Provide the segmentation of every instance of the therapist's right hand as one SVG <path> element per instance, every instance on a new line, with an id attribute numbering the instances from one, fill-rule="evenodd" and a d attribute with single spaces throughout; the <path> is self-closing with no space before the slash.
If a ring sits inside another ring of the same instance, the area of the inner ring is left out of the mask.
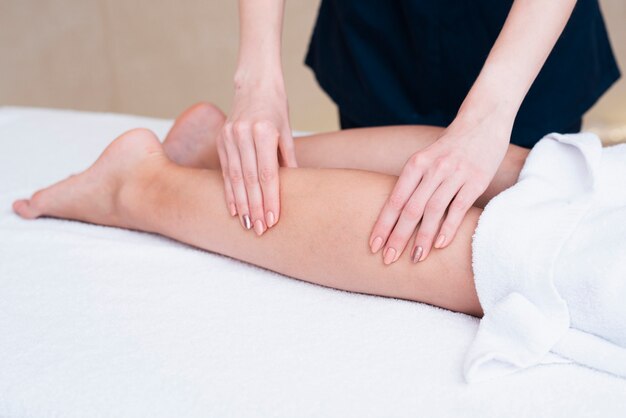
<path id="1" fill-rule="evenodd" d="M 237 214 L 244 229 L 254 229 L 258 236 L 277 223 L 280 217 L 279 156 L 283 166 L 297 167 L 293 139 L 289 122 L 287 99 L 283 83 L 236 86 L 232 111 L 217 138 L 217 148 L 224 181 L 226 202 L 232 217 Z"/>

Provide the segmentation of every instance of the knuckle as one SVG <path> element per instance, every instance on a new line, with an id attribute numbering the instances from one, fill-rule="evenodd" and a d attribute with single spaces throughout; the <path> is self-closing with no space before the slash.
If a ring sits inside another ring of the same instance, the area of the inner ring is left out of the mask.
<path id="1" fill-rule="evenodd" d="M 277 136 L 277 131 L 273 124 L 269 121 L 265 120 L 254 122 L 253 127 L 253 131 L 255 136 L 269 137 L 267 136 L 273 137 Z"/>
<path id="2" fill-rule="evenodd" d="M 472 196 L 476 198 L 478 198 L 486 189 L 488 185 L 487 183 L 483 183 L 483 180 L 479 180 L 478 182 L 473 184 L 468 187 L 468 193 Z"/>
<path id="3" fill-rule="evenodd" d="M 454 165 L 449 159 L 445 158 L 441 158 L 437 160 L 436 160 L 434 165 L 437 170 L 439 171 L 448 172 L 452 170 Z"/>
<path id="4" fill-rule="evenodd" d="M 451 204 L 451 209 L 458 211 L 465 211 L 470 206 L 469 199 L 466 198 L 468 197 L 462 196 L 457 196 L 453 202 Z"/>
<path id="5" fill-rule="evenodd" d="M 389 237 L 387 242 L 387 246 L 396 248 L 397 250 L 402 247 L 404 243 L 408 240 L 409 235 L 400 230 L 396 229 L 394 229 L 394 230 Z"/>
<path id="6" fill-rule="evenodd" d="M 263 205 L 256 202 L 250 202 L 249 205 L 250 212 L 254 214 L 262 214 L 263 212 Z"/>
<path id="7" fill-rule="evenodd" d="M 403 198 L 398 194 L 397 193 L 393 193 L 389 198 L 389 206 L 393 209 L 399 211 L 404 207 L 405 202 Z"/>
<path id="8" fill-rule="evenodd" d="M 375 228 L 374 228 L 377 233 L 375 234 L 380 236 L 384 239 L 388 236 L 395 225 L 395 221 L 391 222 L 387 220 L 379 220 Z"/>
<path id="9" fill-rule="evenodd" d="M 436 212 L 442 212 L 444 211 L 446 207 L 446 203 L 443 199 L 439 198 L 431 198 L 427 204 L 425 208 L 429 211 Z"/>
<path id="10" fill-rule="evenodd" d="M 246 134 L 248 130 L 248 124 L 245 122 L 241 121 L 237 121 L 233 123 L 232 128 L 233 131 L 236 136 L 242 136 Z"/>
<path id="11" fill-rule="evenodd" d="M 461 161 L 457 166 L 459 172 L 465 173 L 469 173 L 469 175 L 475 175 L 476 171 L 476 169 L 465 161 Z"/>
<path id="12" fill-rule="evenodd" d="M 403 211 L 404 216 L 408 218 L 408 219 L 415 220 L 421 217 L 422 211 L 422 205 L 415 201 L 409 201 L 405 207 Z"/>
<path id="13" fill-rule="evenodd" d="M 416 241 L 422 243 L 429 243 L 432 239 L 432 233 L 424 228 L 420 228 L 416 235 Z"/>
<path id="14" fill-rule="evenodd" d="M 426 162 L 426 158 L 421 154 L 420 153 L 416 153 L 411 156 L 409 160 L 408 169 L 414 171 L 419 169 L 424 166 Z"/>
<path id="15" fill-rule="evenodd" d="M 256 171 L 252 170 L 246 170 L 244 174 L 244 180 L 246 185 L 253 185 L 257 183 L 258 183 L 258 175 Z"/>
<path id="16" fill-rule="evenodd" d="M 266 167 L 267 168 L 262 168 L 260 171 L 260 178 L 263 183 L 269 183 L 273 181 L 277 176 L 276 170 L 272 168 Z"/>
<path id="17" fill-rule="evenodd" d="M 232 121 L 228 121 L 224 123 L 223 127 L 223 131 L 228 137 L 233 131 L 233 123 Z"/>
<path id="18" fill-rule="evenodd" d="M 229 171 L 229 177 L 231 181 L 231 183 L 236 184 L 238 184 L 242 182 L 243 178 L 241 170 L 231 168 Z"/>

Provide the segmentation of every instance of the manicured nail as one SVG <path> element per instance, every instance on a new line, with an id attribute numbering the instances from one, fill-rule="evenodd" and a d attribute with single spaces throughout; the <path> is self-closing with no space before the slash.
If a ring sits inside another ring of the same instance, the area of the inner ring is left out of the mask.
<path id="1" fill-rule="evenodd" d="M 252 226 L 251 221 L 249 215 L 244 215 L 242 216 L 243 226 L 246 228 L 244 229 L 250 230 Z"/>
<path id="2" fill-rule="evenodd" d="M 267 224 L 270 229 L 275 223 L 275 217 L 273 213 L 274 212 L 268 211 L 266 215 L 267 220 Z"/>
<path id="3" fill-rule="evenodd" d="M 254 229 L 257 235 L 262 235 L 265 231 L 265 227 L 262 221 L 261 220 L 257 220 L 254 224 Z"/>
<path id="4" fill-rule="evenodd" d="M 388 265 L 392 263 L 394 260 L 396 255 L 396 251 L 394 248 L 390 247 L 385 250 L 384 255 L 384 264 Z"/>
<path id="5" fill-rule="evenodd" d="M 381 237 L 377 236 L 373 241 L 371 247 L 372 254 L 373 253 L 375 253 L 379 251 L 382 246 L 383 242 L 383 240 Z"/>
<path id="6" fill-rule="evenodd" d="M 231 216 L 236 216 L 237 212 L 236 207 L 233 203 L 230 203 L 229 208 Z"/>
<path id="7" fill-rule="evenodd" d="M 417 263 L 421 259 L 423 252 L 423 248 L 420 246 L 418 246 L 413 249 L 412 258 L 413 263 Z"/>
<path id="8" fill-rule="evenodd" d="M 445 242 L 446 238 L 444 234 L 440 234 L 435 244 L 435 248 L 442 248 Z"/>

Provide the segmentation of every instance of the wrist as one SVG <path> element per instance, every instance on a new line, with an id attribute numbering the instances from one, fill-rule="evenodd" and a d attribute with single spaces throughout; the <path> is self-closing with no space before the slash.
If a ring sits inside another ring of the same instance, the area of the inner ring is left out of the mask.
<path id="1" fill-rule="evenodd" d="M 481 99 L 468 96 L 462 105 L 453 122 L 454 125 L 469 126 L 477 126 L 487 124 L 495 125 L 500 129 L 511 130 L 517 114 L 518 106 L 509 102 L 501 100 Z"/>
<path id="2" fill-rule="evenodd" d="M 505 70 L 486 63 L 477 79 L 467 95 L 461 106 L 455 119 L 468 123 L 479 123 L 485 120 L 496 120 L 512 126 L 524 96 L 518 89 L 506 84 L 507 80 L 503 80 L 500 75 Z"/>
<path id="3" fill-rule="evenodd" d="M 254 66 L 240 65 L 236 69 L 233 80 L 235 92 L 242 91 L 258 90 L 263 91 L 272 91 L 284 93 L 284 82 L 281 64 L 267 64 Z"/>

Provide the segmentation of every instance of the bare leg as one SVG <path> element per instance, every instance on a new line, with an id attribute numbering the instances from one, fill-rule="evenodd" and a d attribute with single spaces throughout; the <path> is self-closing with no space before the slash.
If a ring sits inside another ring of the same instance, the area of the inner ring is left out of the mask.
<path id="1" fill-rule="evenodd" d="M 444 128 L 428 126 L 393 126 L 391 127 L 356 129 L 305 136 L 296 139 L 296 156 L 301 167 L 324 168 L 352 168 L 398 176 L 407 160 L 414 152 L 432 144 L 439 136 Z M 219 168 L 219 160 L 215 144 L 215 138 L 225 119 L 224 114 L 213 105 L 206 103 L 198 103 L 181 114 L 164 142 L 165 152 L 175 162 L 180 165 L 215 169 Z M 521 147 L 510 145 L 506 155 L 494 179 L 487 190 L 474 205 L 483 208 L 491 198 L 514 184 L 529 151 Z"/>
<path id="2" fill-rule="evenodd" d="M 415 266 L 408 258 L 391 266 L 384 266 L 380 257 L 371 255 L 367 243 L 369 230 L 397 178 L 392 176 L 355 170 L 331 169 L 283 169 L 281 173 L 281 191 L 285 208 L 281 222 L 262 238 L 243 230 L 236 219 L 231 219 L 222 201 L 223 183 L 219 172 L 178 166 L 169 160 L 155 136 L 147 130 L 133 130 L 122 136 L 112 143 L 94 165 L 85 172 L 36 193 L 31 200 L 16 201 L 13 208 L 20 216 L 30 219 L 40 216 L 50 216 L 158 233 L 200 248 L 234 257 L 293 277 L 338 289 L 419 301 L 478 316 L 482 314 L 474 286 L 471 265 L 471 237 L 481 210 L 474 208 L 468 213 L 455 240 L 445 251 L 435 250 L 427 260 Z"/>

